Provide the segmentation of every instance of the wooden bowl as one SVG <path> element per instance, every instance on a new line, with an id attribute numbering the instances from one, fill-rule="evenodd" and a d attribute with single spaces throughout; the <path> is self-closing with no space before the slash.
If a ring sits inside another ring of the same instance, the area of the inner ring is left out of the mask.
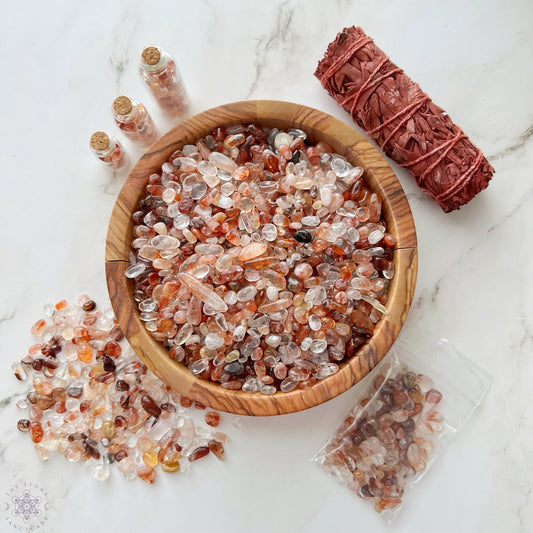
<path id="1" fill-rule="evenodd" d="M 415 288 L 417 269 L 417 245 L 415 228 L 408 202 L 398 180 L 382 155 L 361 134 L 335 118 L 320 111 L 300 105 L 278 101 L 261 100 L 234 103 L 214 108 L 185 120 L 164 135 L 148 149 L 129 174 L 114 206 L 108 229 L 106 247 L 106 275 L 110 299 L 121 329 L 132 347 L 148 368 L 179 393 L 213 408 L 238 414 L 263 416 L 289 413 L 313 407 L 335 397 L 350 388 L 372 370 L 388 351 L 396 338 L 407 316 Z M 152 337 L 141 320 L 132 295 L 134 283 L 125 277 L 125 271 L 129 265 L 130 246 L 133 224 L 131 216 L 142 196 L 149 174 L 160 171 L 162 164 L 177 148 L 211 132 L 216 126 L 252 122 L 268 127 L 303 128 L 314 142 L 323 140 L 352 163 L 366 168 L 365 178 L 370 186 L 383 200 L 383 214 L 388 230 L 398 239 L 394 253 L 395 274 L 389 289 L 388 312 L 376 326 L 373 336 L 351 359 L 341 363 L 338 373 L 319 381 L 310 388 L 286 393 L 279 392 L 271 396 L 224 389 L 218 384 L 195 377 L 185 366 L 170 359 L 166 348 Z"/>

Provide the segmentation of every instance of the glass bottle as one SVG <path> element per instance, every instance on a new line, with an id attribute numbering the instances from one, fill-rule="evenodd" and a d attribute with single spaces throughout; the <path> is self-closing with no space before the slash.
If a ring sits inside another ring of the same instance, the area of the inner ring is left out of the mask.
<path id="1" fill-rule="evenodd" d="M 117 125 L 130 140 L 142 148 L 147 148 L 157 140 L 158 136 L 158 132 L 150 115 L 144 106 L 140 103 L 133 100 L 126 96 L 119 96 L 114 100 L 112 108 L 114 119 Z"/>
<path id="2" fill-rule="evenodd" d="M 189 106 L 189 102 L 185 87 L 176 64 L 166 51 L 157 46 L 148 46 L 141 51 L 139 72 L 142 79 L 146 84 L 164 113 L 171 118 L 176 118 L 180 117 L 186 113 Z"/>
<path id="3" fill-rule="evenodd" d="M 118 169 L 124 166 L 126 162 L 126 155 L 122 146 L 117 139 L 106 133 L 101 131 L 98 131 L 93 134 L 90 139 L 90 148 L 94 155 L 106 166 L 114 169 Z"/>

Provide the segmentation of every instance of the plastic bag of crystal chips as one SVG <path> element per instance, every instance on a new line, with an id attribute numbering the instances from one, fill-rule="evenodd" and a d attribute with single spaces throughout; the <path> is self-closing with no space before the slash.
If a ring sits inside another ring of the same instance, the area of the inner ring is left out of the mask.
<path id="1" fill-rule="evenodd" d="M 421 478 L 452 437 L 456 434 L 480 403 L 490 384 L 490 376 L 445 339 L 435 342 L 424 338 L 411 342 L 399 341 L 385 359 L 362 384 L 358 401 L 331 438 L 315 456 L 313 461 L 322 465 L 331 475 L 373 506 L 389 524 L 395 519 L 409 488 Z"/>

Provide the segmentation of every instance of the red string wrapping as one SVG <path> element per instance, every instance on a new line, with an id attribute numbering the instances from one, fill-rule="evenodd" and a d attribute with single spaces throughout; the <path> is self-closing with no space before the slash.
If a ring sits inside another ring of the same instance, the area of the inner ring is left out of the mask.
<path id="1" fill-rule="evenodd" d="M 480 151 L 442 109 L 435 105 L 426 93 L 387 57 L 360 28 L 351 27 L 344 29 L 328 47 L 323 59 L 319 62 L 315 75 L 333 98 L 351 115 L 353 119 L 379 146 L 390 157 L 413 174 L 419 187 L 447 212 L 458 209 L 487 187 L 494 170 Z"/>

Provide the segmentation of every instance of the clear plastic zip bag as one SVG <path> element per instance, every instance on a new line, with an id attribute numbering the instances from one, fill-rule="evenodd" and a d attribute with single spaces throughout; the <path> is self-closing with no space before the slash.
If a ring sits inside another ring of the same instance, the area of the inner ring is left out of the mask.
<path id="1" fill-rule="evenodd" d="M 373 372 L 365 389 L 361 390 L 361 398 L 337 429 L 334 435 L 311 460 L 326 468 L 328 473 L 374 507 L 389 524 L 393 522 L 402 506 L 405 492 L 421 478 L 452 437 L 457 433 L 481 402 L 491 384 L 491 376 L 457 349 L 454 345 L 443 339 L 436 342 L 424 337 L 411 341 L 398 341 L 385 359 Z"/>

